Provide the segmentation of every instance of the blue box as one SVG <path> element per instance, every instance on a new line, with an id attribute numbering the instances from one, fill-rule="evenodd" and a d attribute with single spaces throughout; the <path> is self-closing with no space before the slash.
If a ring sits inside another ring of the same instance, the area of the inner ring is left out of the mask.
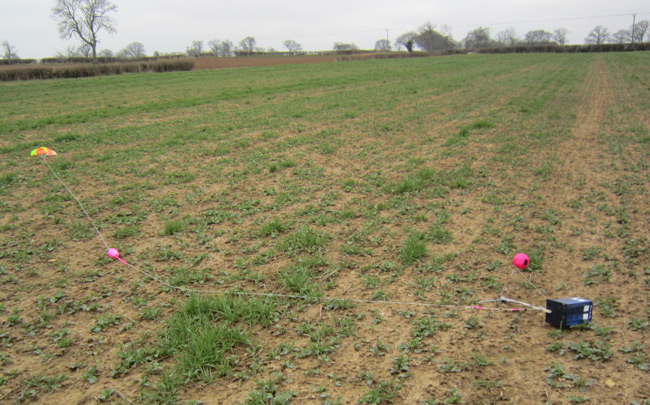
<path id="1" fill-rule="evenodd" d="M 593 305 L 592 301 L 586 299 L 575 297 L 570 298 L 554 299 L 547 299 L 546 304 L 546 308 L 552 312 L 546 314 L 546 322 L 561 329 L 569 326 L 578 325 L 591 322 L 592 318 Z"/>

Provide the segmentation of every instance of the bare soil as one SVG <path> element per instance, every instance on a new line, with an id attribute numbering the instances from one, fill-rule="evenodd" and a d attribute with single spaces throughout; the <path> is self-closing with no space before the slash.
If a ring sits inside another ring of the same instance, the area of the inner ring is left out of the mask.
<path id="1" fill-rule="evenodd" d="M 251 57 L 213 58 L 207 57 L 195 58 L 194 70 L 211 69 L 236 68 L 260 66 L 270 66 L 279 65 L 298 64 L 319 63 L 332 62 L 336 61 L 336 56 L 251 56 Z"/>

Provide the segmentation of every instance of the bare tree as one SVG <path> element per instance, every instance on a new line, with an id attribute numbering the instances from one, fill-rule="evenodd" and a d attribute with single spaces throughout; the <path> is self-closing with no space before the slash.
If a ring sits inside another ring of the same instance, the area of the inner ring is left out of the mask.
<path id="1" fill-rule="evenodd" d="M 608 40 L 609 42 L 613 43 L 622 44 L 627 42 L 630 40 L 631 36 L 630 32 L 627 30 L 620 30 L 610 36 Z"/>
<path id="2" fill-rule="evenodd" d="M 208 41 L 208 44 L 210 51 L 213 55 L 218 57 L 220 52 L 220 41 L 217 39 L 212 40 Z"/>
<path id="3" fill-rule="evenodd" d="M 79 51 L 79 48 L 73 45 L 69 45 L 62 51 L 57 51 L 57 57 L 62 58 L 69 58 L 82 56 L 81 55 Z"/>
<path id="4" fill-rule="evenodd" d="M 299 43 L 294 40 L 284 40 L 283 45 L 287 50 L 289 52 L 292 54 L 296 52 L 298 52 L 302 51 L 302 47 Z"/>
<path id="5" fill-rule="evenodd" d="M 116 32 L 114 22 L 110 14 L 117 10 L 117 6 L 113 4 L 110 0 L 56 0 L 56 4 L 52 9 L 54 19 L 58 21 L 58 27 L 61 38 L 68 38 L 77 37 L 85 44 L 89 46 L 92 51 L 93 59 L 97 54 L 98 34 L 102 29 L 109 33 Z"/>
<path id="6" fill-rule="evenodd" d="M 496 41 L 499 45 L 503 46 L 507 46 L 508 45 L 507 40 L 506 33 L 505 31 L 501 31 L 496 34 Z"/>
<path id="7" fill-rule="evenodd" d="M 609 30 L 602 25 L 598 25 L 591 31 L 585 39 L 585 44 L 598 44 L 596 45 L 604 44 L 608 39 L 610 35 Z"/>
<path id="8" fill-rule="evenodd" d="M 490 47 L 494 45 L 494 40 L 490 36 L 490 32 L 489 28 L 481 27 L 469 32 L 464 40 L 465 48 L 472 49 L 482 48 L 486 48 Z"/>
<path id="9" fill-rule="evenodd" d="M 234 47 L 232 42 L 228 39 L 221 41 L 216 39 L 208 42 L 210 52 L 215 56 L 220 57 L 229 57 L 233 56 L 233 51 Z"/>
<path id="10" fill-rule="evenodd" d="M 413 48 L 415 44 L 415 39 L 418 34 L 412 31 L 403 34 L 398 37 L 395 42 L 395 47 L 399 50 L 401 46 L 404 46 L 409 53 L 413 52 Z"/>
<path id="11" fill-rule="evenodd" d="M 203 46 L 204 48 L 203 41 L 201 40 L 196 40 L 192 42 L 192 48 L 197 50 L 200 55 L 203 51 Z"/>
<path id="12" fill-rule="evenodd" d="M 520 40 L 516 31 L 513 26 L 506 29 L 497 33 L 497 41 L 504 46 L 514 46 Z"/>
<path id="13" fill-rule="evenodd" d="M 350 51 L 357 50 L 358 46 L 354 43 L 348 43 L 336 42 L 333 47 L 333 50 L 338 51 Z"/>
<path id="14" fill-rule="evenodd" d="M 568 29 L 562 27 L 557 29 L 553 31 L 552 36 L 552 40 L 556 42 L 561 45 L 565 45 L 567 40 L 567 36 L 569 32 Z"/>
<path id="15" fill-rule="evenodd" d="M 63 51 L 57 51 L 56 56 L 60 58 L 77 58 L 90 57 L 92 54 L 92 50 L 87 44 L 83 44 L 79 46 L 72 45 L 68 45 Z"/>
<path id="16" fill-rule="evenodd" d="M 186 48 L 186 53 L 187 55 L 192 57 L 196 57 L 200 56 L 203 50 L 203 41 L 201 40 L 194 40 L 196 41 L 192 41 L 192 45 Z"/>
<path id="17" fill-rule="evenodd" d="M 640 43 L 644 41 L 643 40 L 650 27 L 650 24 L 646 19 L 635 24 L 634 25 L 630 31 L 632 31 L 633 35 L 632 42 L 636 43 Z"/>
<path id="18" fill-rule="evenodd" d="M 233 45 L 232 41 L 231 41 L 227 39 L 223 41 L 222 41 L 220 45 L 220 56 L 225 57 L 229 57 L 233 56 L 234 45 Z"/>
<path id="19" fill-rule="evenodd" d="M 100 51 L 99 50 L 98 55 L 100 57 L 111 58 L 114 56 L 113 52 L 109 49 L 104 49 Z"/>
<path id="20" fill-rule="evenodd" d="M 141 57 L 146 56 L 146 53 L 145 48 L 143 44 L 139 42 L 133 42 L 129 44 L 124 48 L 124 55 L 127 57 Z"/>
<path id="21" fill-rule="evenodd" d="M 193 40 L 191 46 L 187 48 L 186 52 L 188 56 L 193 56 L 197 57 L 200 56 L 203 51 L 203 41 L 201 40 Z"/>
<path id="22" fill-rule="evenodd" d="M 451 26 L 446 24 L 444 24 L 440 26 L 440 27 L 437 31 L 442 35 L 446 37 L 452 38 L 452 31 L 453 31 Z"/>
<path id="23" fill-rule="evenodd" d="M 390 42 L 386 39 L 381 39 L 376 41 L 374 50 L 379 51 L 391 51 L 391 46 Z"/>
<path id="24" fill-rule="evenodd" d="M 93 56 L 92 52 L 92 48 L 87 44 L 83 44 L 79 46 L 78 51 L 78 52 L 82 57 L 89 58 Z"/>
<path id="25" fill-rule="evenodd" d="M 250 36 L 248 36 L 240 41 L 240 48 L 244 51 L 251 54 L 255 51 L 256 41 L 254 37 Z"/>
<path id="26" fill-rule="evenodd" d="M 16 48 L 12 45 L 6 40 L 4 40 L 1 45 L 2 53 L 2 58 L 5 59 L 19 59 L 19 57 L 17 53 Z"/>
<path id="27" fill-rule="evenodd" d="M 452 47 L 452 42 L 449 37 L 444 36 L 436 30 L 436 26 L 429 21 L 419 28 L 417 36 L 415 38 L 415 44 L 423 50 L 429 52 L 433 52 L 437 50 L 448 49 Z"/>
<path id="28" fill-rule="evenodd" d="M 552 34 L 544 30 L 533 30 L 535 31 L 530 31 L 526 33 L 525 38 L 525 42 L 529 45 L 537 45 L 548 44 L 552 42 Z"/>

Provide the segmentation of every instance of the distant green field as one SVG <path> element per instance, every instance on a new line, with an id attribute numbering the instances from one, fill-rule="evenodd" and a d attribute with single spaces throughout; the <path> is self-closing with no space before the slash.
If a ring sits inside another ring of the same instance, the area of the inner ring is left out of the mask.
<path id="1" fill-rule="evenodd" d="M 646 345 L 650 312 L 650 239 L 650 76 L 648 52 L 596 54 L 473 55 L 113 76 L 79 79 L 0 83 L 0 399 L 31 402 L 268 403 L 576 403 L 589 401 L 647 404 L 649 349 Z M 510 282 L 508 297 L 545 307 L 545 298 L 584 297 L 596 303 L 593 324 L 562 331 L 546 325 L 541 312 L 506 312 L 506 305 L 479 302 L 499 297 L 511 274 L 513 254 L 524 251 L 532 264 Z M 79 206 L 31 149 L 47 145 L 59 154 L 47 161 L 80 200 L 102 235 L 133 267 L 113 261 Z"/>

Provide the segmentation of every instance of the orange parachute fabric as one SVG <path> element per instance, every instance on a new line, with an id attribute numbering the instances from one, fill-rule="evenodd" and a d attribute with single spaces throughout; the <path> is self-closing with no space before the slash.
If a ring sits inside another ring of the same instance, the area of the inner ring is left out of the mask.
<path id="1" fill-rule="evenodd" d="M 40 147 L 36 149 L 35 149 L 31 152 L 31 156 L 46 156 L 50 157 L 58 154 L 53 150 L 49 148 L 45 147 Z"/>

